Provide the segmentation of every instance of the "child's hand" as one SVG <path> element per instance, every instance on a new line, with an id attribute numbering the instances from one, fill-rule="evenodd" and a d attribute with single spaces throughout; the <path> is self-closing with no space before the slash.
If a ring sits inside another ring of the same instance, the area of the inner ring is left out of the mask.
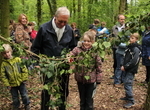
<path id="1" fill-rule="evenodd" d="M 70 63 L 71 62 L 73 62 L 73 58 L 70 58 L 72 57 L 68 54 L 65 56 L 67 57 L 67 61 Z"/>
<path id="2" fill-rule="evenodd" d="M 26 85 L 27 85 L 27 82 L 25 81 L 21 82 Z"/>
<path id="3" fill-rule="evenodd" d="M 124 71 L 125 71 L 124 66 L 121 66 L 121 70 Z"/>
<path id="4" fill-rule="evenodd" d="M 150 61 L 150 56 L 148 58 Z"/>
<path id="5" fill-rule="evenodd" d="M 40 70 L 40 66 L 34 66 L 35 68 L 39 68 Z"/>

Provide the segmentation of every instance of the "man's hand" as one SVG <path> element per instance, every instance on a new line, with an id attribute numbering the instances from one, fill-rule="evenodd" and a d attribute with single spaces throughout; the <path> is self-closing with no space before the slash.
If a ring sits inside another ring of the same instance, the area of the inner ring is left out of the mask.
<path id="1" fill-rule="evenodd" d="M 33 66 L 36 68 L 40 69 L 40 66 Z"/>
<path id="2" fill-rule="evenodd" d="M 125 71 L 124 66 L 121 66 L 121 70 L 124 71 Z"/>

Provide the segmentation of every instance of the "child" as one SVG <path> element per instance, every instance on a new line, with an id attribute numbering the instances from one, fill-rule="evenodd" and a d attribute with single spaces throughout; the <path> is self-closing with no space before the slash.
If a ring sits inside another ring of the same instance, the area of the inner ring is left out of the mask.
<path id="1" fill-rule="evenodd" d="M 129 42 L 130 44 L 128 45 L 126 51 L 125 49 L 125 54 L 122 65 L 121 70 L 124 71 L 124 82 L 125 96 L 124 98 L 120 98 L 121 100 L 125 100 L 129 102 L 124 105 L 125 108 L 129 108 L 133 106 L 135 102 L 134 101 L 133 92 L 132 94 L 133 82 L 135 73 L 137 73 L 139 63 L 140 59 L 141 50 L 140 46 L 137 42 L 139 37 L 139 34 L 137 33 L 133 33 L 135 34 L 131 34 Z"/>
<path id="2" fill-rule="evenodd" d="M 28 72 L 27 68 L 23 65 L 21 63 L 21 59 L 18 57 L 13 57 L 12 54 L 12 49 L 10 45 L 8 44 L 3 44 L 2 46 L 4 49 L 3 53 L 2 51 L 1 53 L 3 57 L 2 63 L 1 65 L 1 69 L 0 78 L 1 80 L 10 92 L 12 96 L 13 104 L 13 110 L 19 110 L 20 103 L 19 98 L 19 91 L 21 96 L 24 106 L 25 110 L 30 110 L 29 103 L 30 103 L 27 93 L 26 89 L 25 84 L 28 79 Z"/>
<path id="3" fill-rule="evenodd" d="M 84 33 L 83 38 L 82 44 L 78 47 L 76 47 L 70 52 L 69 56 L 73 56 L 73 57 L 69 59 L 70 62 L 74 61 L 74 63 L 77 63 L 79 64 L 75 64 L 75 70 L 74 68 L 75 74 L 75 79 L 77 82 L 79 92 L 80 100 L 80 110 L 93 110 L 93 99 L 94 91 L 96 88 L 96 84 L 100 84 L 102 75 L 101 66 L 101 60 L 98 54 L 93 53 L 90 55 L 92 55 L 91 59 L 89 58 L 92 61 L 89 63 L 95 62 L 89 67 L 88 67 L 82 64 L 80 64 L 78 62 L 82 61 L 86 59 L 86 57 L 81 55 L 81 52 L 85 53 L 91 50 L 92 49 L 92 45 L 95 41 L 95 34 L 93 32 L 89 31 L 88 31 Z M 89 79 L 86 79 L 86 76 L 89 76 Z M 71 59 L 73 58 L 74 56 L 74 59 Z"/>

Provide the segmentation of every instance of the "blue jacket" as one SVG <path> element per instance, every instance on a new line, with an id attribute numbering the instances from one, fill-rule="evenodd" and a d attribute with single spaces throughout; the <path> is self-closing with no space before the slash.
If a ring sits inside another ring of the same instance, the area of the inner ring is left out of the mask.
<path id="1" fill-rule="evenodd" d="M 142 64 L 146 66 L 150 66 L 150 60 L 147 58 L 150 57 L 150 31 L 148 32 L 144 32 L 142 40 Z"/>
<path id="2" fill-rule="evenodd" d="M 63 49 L 68 49 L 66 50 L 73 49 L 75 47 L 75 43 L 74 38 L 73 31 L 69 25 L 66 25 L 65 30 L 62 37 L 60 41 L 58 43 L 57 36 L 54 29 L 52 25 L 52 20 L 48 22 L 42 25 L 41 25 L 40 29 L 39 29 L 36 37 L 31 48 L 31 51 L 37 54 L 43 54 L 49 56 L 47 57 L 57 56 L 55 57 L 60 56 L 61 56 L 61 53 Z"/>
<path id="3" fill-rule="evenodd" d="M 99 32 L 103 30 L 105 28 L 105 29 L 104 33 L 108 35 L 109 33 L 108 29 L 106 27 L 98 27 L 97 30 Z"/>

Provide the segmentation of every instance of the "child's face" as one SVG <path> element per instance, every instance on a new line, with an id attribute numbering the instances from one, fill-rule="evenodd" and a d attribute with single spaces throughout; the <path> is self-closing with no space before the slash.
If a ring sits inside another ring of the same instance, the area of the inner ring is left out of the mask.
<path id="1" fill-rule="evenodd" d="M 4 51 L 6 52 L 2 52 L 3 57 L 7 59 L 8 59 L 12 58 L 12 54 L 11 51 Z"/>
<path id="2" fill-rule="evenodd" d="M 91 48 L 93 43 L 87 35 L 85 35 L 83 39 L 83 46 L 87 49 Z"/>
<path id="3" fill-rule="evenodd" d="M 131 36 L 129 41 L 131 45 L 131 43 L 133 43 L 137 42 L 137 39 L 135 37 Z"/>

